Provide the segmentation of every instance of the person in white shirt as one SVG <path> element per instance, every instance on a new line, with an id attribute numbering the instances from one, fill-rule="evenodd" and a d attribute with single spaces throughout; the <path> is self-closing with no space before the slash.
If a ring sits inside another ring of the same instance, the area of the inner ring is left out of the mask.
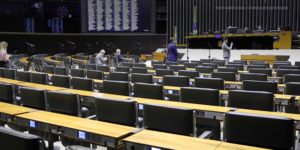
<path id="1" fill-rule="evenodd" d="M 225 62 L 227 65 L 230 59 L 231 53 L 232 52 L 230 52 L 232 48 L 233 44 L 232 41 L 229 48 L 227 44 L 228 43 L 228 39 L 227 38 L 223 38 L 222 51 L 223 49 L 223 57 L 225 61 Z"/>
<path id="2" fill-rule="evenodd" d="M 106 51 L 102 49 L 98 55 L 96 57 L 96 65 L 106 65 L 106 58 L 104 56 L 105 52 Z"/>

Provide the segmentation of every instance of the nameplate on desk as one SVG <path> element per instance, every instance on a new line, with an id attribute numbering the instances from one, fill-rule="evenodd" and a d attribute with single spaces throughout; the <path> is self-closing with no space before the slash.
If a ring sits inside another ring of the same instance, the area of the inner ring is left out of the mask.
<path id="1" fill-rule="evenodd" d="M 169 90 L 165 89 L 165 94 L 172 95 L 179 95 L 180 91 L 178 90 Z"/>
<path id="2" fill-rule="evenodd" d="M 161 148 L 151 147 L 151 149 L 149 150 L 161 150 Z"/>
<path id="3" fill-rule="evenodd" d="M 190 85 L 194 85 L 194 82 L 192 81 L 190 81 Z"/>
<path id="4" fill-rule="evenodd" d="M 268 81 L 273 82 L 279 82 L 281 80 L 277 78 L 268 78 Z"/>
<path id="5" fill-rule="evenodd" d="M 201 75 L 198 77 L 203 78 L 211 78 L 211 75 Z"/>
<path id="6" fill-rule="evenodd" d="M 159 79 L 155 78 L 153 79 L 155 83 L 162 83 L 162 79 Z"/>
<path id="7" fill-rule="evenodd" d="M 220 94 L 220 98 L 224 100 L 227 100 L 228 96 L 227 94 Z"/>
<path id="8" fill-rule="evenodd" d="M 284 92 L 285 88 L 283 87 L 278 87 L 278 91 L 280 92 Z"/>
<path id="9" fill-rule="evenodd" d="M 88 134 L 85 133 L 87 132 L 79 131 L 78 132 L 78 138 L 86 140 L 88 140 Z"/>
<path id="10" fill-rule="evenodd" d="M 239 84 L 225 84 L 225 88 L 239 89 L 241 89 L 243 87 Z"/>
<path id="11" fill-rule="evenodd" d="M 35 121 L 29 120 L 29 126 L 33 128 L 36 128 L 37 126 L 37 125 Z"/>
<path id="12" fill-rule="evenodd" d="M 139 104 L 139 110 L 143 110 L 143 104 Z"/>

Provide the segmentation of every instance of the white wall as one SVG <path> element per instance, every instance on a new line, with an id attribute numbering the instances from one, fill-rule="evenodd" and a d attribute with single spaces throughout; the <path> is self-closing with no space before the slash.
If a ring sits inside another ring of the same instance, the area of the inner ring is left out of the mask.
<path id="1" fill-rule="evenodd" d="M 241 59 L 241 55 L 245 55 L 244 54 L 248 55 L 256 53 L 256 54 L 265 55 L 271 54 L 276 55 L 290 55 L 290 57 L 289 61 L 292 62 L 293 65 L 295 61 L 300 61 L 300 50 L 232 50 L 231 52 L 231 56 L 230 61 L 236 60 L 240 60 Z M 209 51 L 208 49 L 189 49 L 189 56 L 190 60 L 208 59 Z M 211 52 L 211 58 L 223 59 L 223 51 L 219 49 L 212 49 Z M 182 59 L 185 60 L 187 59 L 187 50 L 185 49 L 177 49 L 179 53 L 185 53 L 185 54 Z M 156 52 L 160 52 L 164 49 L 162 48 L 156 50 Z"/>

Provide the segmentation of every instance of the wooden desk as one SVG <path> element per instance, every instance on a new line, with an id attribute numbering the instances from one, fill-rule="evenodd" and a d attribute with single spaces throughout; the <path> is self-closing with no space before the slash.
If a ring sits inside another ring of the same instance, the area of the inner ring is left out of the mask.
<path id="1" fill-rule="evenodd" d="M 61 90 L 66 88 L 62 87 L 58 87 L 49 85 L 38 84 L 26 82 L 21 82 L 19 83 L 15 83 L 15 85 L 27 87 L 36 88 L 45 90 L 50 91 L 56 91 Z"/>
<path id="2" fill-rule="evenodd" d="M 279 57 L 278 59 L 279 55 L 278 56 L 276 55 L 241 55 L 241 60 L 247 60 L 248 63 L 250 63 L 250 61 L 266 61 L 264 62 L 272 64 L 276 61 L 278 61 Z M 288 56 L 287 56 L 288 58 L 290 57 Z"/>
<path id="3" fill-rule="evenodd" d="M 236 144 L 224 142 L 222 142 L 217 148 L 216 150 L 267 150 L 267 149 L 256 147 L 249 146 Z"/>
<path id="4" fill-rule="evenodd" d="M 24 81 L 15 80 L 11 79 L 3 78 L 0 77 L 0 82 L 7 83 L 8 84 L 12 84 L 21 83 Z"/>
<path id="5" fill-rule="evenodd" d="M 0 102 L 0 121 L 2 121 L 6 122 L 8 118 L 9 119 L 12 120 L 12 116 L 19 114 L 24 113 L 31 111 L 34 111 L 35 109 L 19 106 L 11 104 Z"/>
<path id="6" fill-rule="evenodd" d="M 169 149 L 184 150 L 215 150 L 221 143 L 220 141 L 210 140 L 197 138 L 193 137 L 174 134 L 155 131 L 147 130 L 143 130 L 135 134 L 124 139 L 124 142 L 140 144 L 149 146 Z"/>
<path id="7" fill-rule="evenodd" d="M 54 60 L 55 57 L 53 56 L 50 56 L 43 58 L 47 61 L 57 64 L 57 65 L 61 65 L 61 61 Z"/>
<path id="8" fill-rule="evenodd" d="M 81 96 L 92 97 L 107 97 L 112 98 L 125 99 L 129 99 L 130 97 L 128 96 L 116 95 L 104 93 L 100 93 L 89 91 L 80 90 L 72 89 L 63 89 L 65 90 L 61 90 L 59 91 L 66 92 L 75 93 Z"/>
<path id="9" fill-rule="evenodd" d="M 163 61 L 164 61 L 165 58 L 167 54 L 166 53 L 154 52 L 152 54 L 154 60 Z"/>
<path id="10" fill-rule="evenodd" d="M 22 63 L 28 65 L 26 66 L 30 66 L 31 63 L 28 61 L 30 57 L 23 57 L 25 58 L 21 58 L 20 61 Z"/>

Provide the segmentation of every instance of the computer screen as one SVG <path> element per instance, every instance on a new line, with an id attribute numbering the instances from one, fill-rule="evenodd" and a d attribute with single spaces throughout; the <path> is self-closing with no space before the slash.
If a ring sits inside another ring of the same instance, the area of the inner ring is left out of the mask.
<path id="1" fill-rule="evenodd" d="M 150 32 L 151 8 L 150 6 L 151 2 L 150 0 L 93 0 L 86 0 L 86 15 L 87 32 Z"/>
<path id="2" fill-rule="evenodd" d="M 82 131 L 78 131 L 78 137 L 81 139 L 86 139 L 86 133 Z"/>
<path id="3" fill-rule="evenodd" d="M 35 128 L 36 126 L 36 125 L 35 121 L 31 121 L 30 119 L 30 127 L 31 127 Z"/>

